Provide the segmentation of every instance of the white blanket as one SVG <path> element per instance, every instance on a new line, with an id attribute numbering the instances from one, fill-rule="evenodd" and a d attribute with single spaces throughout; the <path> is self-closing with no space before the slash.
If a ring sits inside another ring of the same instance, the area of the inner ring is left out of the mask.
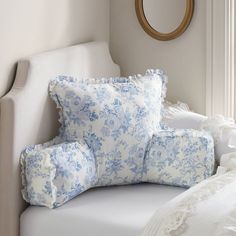
<path id="1" fill-rule="evenodd" d="M 175 198 L 162 207 L 161 209 L 159 208 L 145 228 L 142 236 L 222 236 L 236 236 L 236 172 L 234 169 L 233 171 L 227 172 L 221 175 L 216 175 L 204 181 Z"/>

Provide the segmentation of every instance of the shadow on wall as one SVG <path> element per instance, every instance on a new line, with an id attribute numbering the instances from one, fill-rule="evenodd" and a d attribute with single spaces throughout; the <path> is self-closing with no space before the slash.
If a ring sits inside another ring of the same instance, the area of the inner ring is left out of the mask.
<path id="1" fill-rule="evenodd" d="M 99 4 L 94 4 L 94 0 L 49 0 L 34 1 L 24 0 L 20 1 L 14 0 L 10 0 L 0 3 L 0 32 L 1 38 L 0 51 L 1 55 L 0 62 L 0 97 L 4 95 L 12 86 L 16 68 L 16 63 L 19 59 L 33 54 L 66 46 L 95 40 L 104 41 L 109 41 L 109 0 L 99 0 Z"/>

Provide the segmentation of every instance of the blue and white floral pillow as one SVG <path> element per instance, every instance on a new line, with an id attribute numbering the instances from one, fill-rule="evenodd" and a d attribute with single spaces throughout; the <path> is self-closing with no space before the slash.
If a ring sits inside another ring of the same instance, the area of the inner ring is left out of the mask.
<path id="1" fill-rule="evenodd" d="M 37 145 L 28 147 L 22 152 L 21 157 L 23 188 L 22 192 L 24 199 L 32 205 L 45 206 L 52 208 L 60 206 L 90 188 L 96 187 L 99 177 L 97 174 L 97 168 L 96 161 L 92 152 L 86 145 L 82 145 L 77 142 L 56 144 L 62 141 L 59 137 L 49 142 L 42 145 Z M 138 182 L 148 182 L 171 185 L 175 186 L 188 187 L 192 186 L 211 176 L 214 171 L 214 150 L 213 139 L 208 133 L 194 130 L 163 130 L 155 134 L 150 141 L 144 157 L 136 156 L 137 159 L 143 158 L 141 163 L 135 167 L 142 173 L 142 178 Z"/>
<path id="2" fill-rule="evenodd" d="M 24 150 L 21 155 L 22 178 L 23 186 L 23 191 L 22 189 L 23 198 L 32 205 L 45 206 L 50 208 L 54 208 L 62 205 L 66 202 L 88 189 L 96 185 L 97 181 L 97 176 L 95 160 L 93 155 L 87 146 L 79 144 L 78 142 L 66 143 L 51 146 L 49 145 L 57 140 L 52 140 L 54 141 L 43 145 L 38 145 L 29 147 Z"/>
<path id="3" fill-rule="evenodd" d="M 23 187 L 23 198 L 32 205 L 39 205 L 51 208 L 58 207 L 89 188 L 100 186 L 148 182 L 185 187 L 189 187 L 212 175 L 214 171 L 214 146 L 212 137 L 205 132 L 192 130 L 171 130 L 161 124 L 162 102 L 165 96 L 167 78 L 161 70 L 149 70 L 144 76 L 140 75 L 126 78 L 94 79 L 81 80 L 66 76 L 60 76 L 50 82 L 49 91 L 52 98 L 60 109 L 60 118 L 61 126 L 59 136 L 45 144 L 28 147 L 22 152 L 21 156 Z"/>
<path id="4" fill-rule="evenodd" d="M 166 75 L 160 70 L 148 70 L 144 76 L 140 75 L 126 78 L 90 79 L 82 80 L 67 76 L 60 76 L 50 82 L 49 91 L 52 99 L 56 102 L 57 106 L 60 110 L 60 120 L 61 124 L 60 133 L 60 137 L 67 142 L 78 141 L 82 143 L 87 144 L 92 151 L 96 160 L 98 176 L 98 186 L 122 184 L 137 183 L 142 181 L 143 169 L 143 162 L 148 142 L 154 133 L 158 132 L 160 126 L 162 103 L 165 96 L 166 88 Z"/>
<path id="5" fill-rule="evenodd" d="M 212 136 L 205 131 L 189 130 L 164 130 L 154 135 L 149 145 L 144 163 L 144 171 L 143 182 L 149 182 L 184 187 L 190 187 L 209 177 L 214 173 L 215 169 L 214 144 Z"/>

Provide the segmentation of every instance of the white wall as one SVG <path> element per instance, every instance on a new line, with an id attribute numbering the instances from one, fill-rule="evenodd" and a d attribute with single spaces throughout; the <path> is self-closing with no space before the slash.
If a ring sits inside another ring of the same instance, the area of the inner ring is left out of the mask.
<path id="1" fill-rule="evenodd" d="M 173 101 L 181 100 L 189 103 L 192 108 L 196 111 L 204 113 L 205 109 L 205 48 L 206 50 L 205 40 L 206 36 L 205 31 L 206 20 L 205 11 L 205 0 L 196 0 L 194 16 L 190 26 L 182 36 L 172 41 L 165 42 L 157 41 L 146 34 L 141 27 L 138 22 L 135 12 L 134 0 L 101 0 L 97 1 L 91 0 L 42 0 L 38 1 L 24 0 L 0 0 L 0 96 L 6 93 L 9 89 L 13 81 L 16 63 L 18 59 L 36 53 L 86 41 L 95 40 L 102 40 L 109 41 L 109 32 L 110 34 L 110 42 L 112 55 L 116 62 L 121 65 L 122 71 L 124 75 L 144 72 L 146 68 L 155 67 L 162 68 L 167 72 L 169 77 L 168 92 L 168 98 Z M 109 30 L 109 20 L 110 22 L 110 33 Z"/>
<path id="2" fill-rule="evenodd" d="M 0 96 L 6 93 L 12 84 L 15 70 L 15 65 L 18 59 L 31 54 L 69 45 L 94 40 L 109 40 L 109 0 L 101 0 L 97 1 L 91 0 L 38 0 L 34 1 L 30 0 L 0 0 Z"/>
<path id="3" fill-rule="evenodd" d="M 135 9 L 134 0 L 111 0 L 110 38 L 111 50 L 114 60 L 121 65 L 122 73 L 126 75 L 137 73 L 143 73 L 146 68 L 161 68 L 165 70 L 169 76 L 168 91 L 168 99 L 173 101 L 180 100 L 186 102 L 197 112 L 205 113 L 205 89 L 206 67 L 206 0 L 195 0 L 195 9 L 193 18 L 190 26 L 184 34 L 175 40 L 164 42 L 153 39 L 145 33 L 139 24 L 136 16 Z"/>

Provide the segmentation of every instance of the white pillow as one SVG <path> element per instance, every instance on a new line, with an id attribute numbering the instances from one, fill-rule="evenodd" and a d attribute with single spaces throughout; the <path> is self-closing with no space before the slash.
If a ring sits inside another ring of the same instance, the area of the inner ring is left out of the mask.
<path id="1" fill-rule="evenodd" d="M 168 102 L 164 102 L 163 116 L 163 120 L 162 118 L 163 123 L 167 125 L 169 127 L 175 129 L 193 129 L 200 130 L 201 128 L 202 123 L 208 119 L 207 117 L 194 112 L 190 111 L 189 107 L 185 104 L 180 102 L 175 103 L 177 104 L 172 104 Z"/>

